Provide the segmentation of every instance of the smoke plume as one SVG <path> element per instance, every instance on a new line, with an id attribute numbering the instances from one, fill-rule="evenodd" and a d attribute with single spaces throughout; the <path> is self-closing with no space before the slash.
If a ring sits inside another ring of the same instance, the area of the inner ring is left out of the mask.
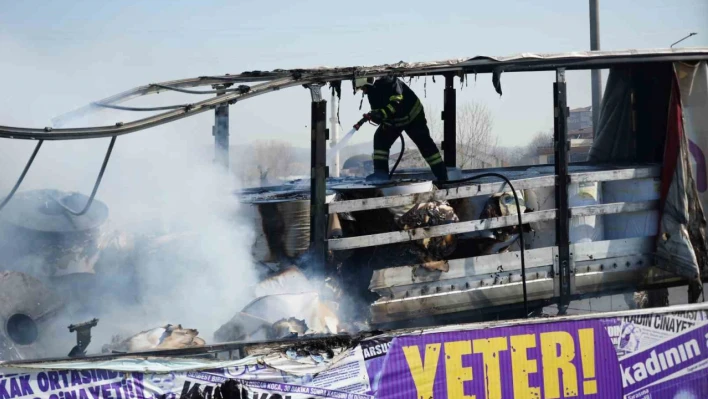
<path id="1" fill-rule="evenodd" d="M 198 117 L 196 121 L 180 122 L 118 138 L 97 197 L 108 206 L 110 213 L 106 231 L 119 231 L 134 241 L 133 247 L 154 255 L 134 257 L 121 253 L 118 259 L 101 258 L 102 264 L 113 264 L 113 273 L 97 273 L 91 287 L 85 295 L 89 299 L 81 306 L 69 306 L 54 322 L 56 342 L 48 356 L 66 356 L 76 337 L 65 328 L 68 324 L 99 318 L 101 322 L 92 330 L 93 340 L 87 352 L 95 353 L 117 333 L 126 337 L 141 331 L 169 323 L 197 329 L 208 344 L 212 341 L 213 332 L 252 299 L 249 287 L 253 287 L 257 278 L 250 253 L 253 234 L 251 226 L 238 220 L 239 202 L 233 191 L 239 187 L 233 174 L 213 163 L 212 112 Z M 90 193 L 108 144 L 108 139 L 64 142 L 45 142 L 20 191 L 44 188 Z M 18 175 L 34 143 L 4 140 L 0 152 L 4 171 L 0 176 L 0 198 L 5 195 Z M 83 125 L 110 124 L 104 113 L 100 119 L 82 121 Z M 152 250 L 147 243 L 158 247 L 159 251 Z M 232 170 L 241 167 L 235 163 Z"/>

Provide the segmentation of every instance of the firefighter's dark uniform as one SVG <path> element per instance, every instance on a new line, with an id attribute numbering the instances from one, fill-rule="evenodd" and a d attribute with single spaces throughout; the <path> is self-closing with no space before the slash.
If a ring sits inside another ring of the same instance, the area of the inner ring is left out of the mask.
<path id="1" fill-rule="evenodd" d="M 391 77 L 384 77 L 378 79 L 367 88 L 367 95 L 372 111 L 378 110 L 383 115 L 383 120 L 374 135 L 374 152 L 372 156 L 375 172 L 389 174 L 389 153 L 391 146 L 404 130 L 416 145 L 438 180 L 447 180 L 447 171 L 441 155 L 430 134 L 422 104 L 414 92 L 400 79 Z"/>

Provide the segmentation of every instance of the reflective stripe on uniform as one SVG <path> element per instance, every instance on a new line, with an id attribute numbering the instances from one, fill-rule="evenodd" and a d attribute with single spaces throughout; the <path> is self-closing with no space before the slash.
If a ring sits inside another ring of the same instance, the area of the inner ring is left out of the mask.
<path id="1" fill-rule="evenodd" d="M 375 148 L 374 153 L 376 155 L 384 155 L 388 156 L 389 155 L 389 151 L 387 150 L 376 150 Z"/>
<path id="2" fill-rule="evenodd" d="M 397 95 L 394 95 L 390 96 L 389 101 L 391 102 L 395 101 L 400 102 L 403 100 L 403 95 L 401 94 Z"/>
<path id="3" fill-rule="evenodd" d="M 373 156 L 372 154 L 372 159 L 375 160 L 383 160 L 388 161 L 389 157 L 387 156 L 382 155 L 378 155 L 374 154 Z"/>
<path id="4" fill-rule="evenodd" d="M 440 152 L 436 152 L 436 153 L 424 159 L 429 162 L 442 157 Z"/>
<path id="5" fill-rule="evenodd" d="M 391 120 L 391 124 L 398 126 L 406 125 L 415 119 L 420 113 L 424 109 L 421 103 L 418 99 L 408 114 L 408 115 L 398 118 Z"/>
<path id="6" fill-rule="evenodd" d="M 378 110 L 383 114 L 384 119 L 387 119 L 388 118 L 388 114 L 386 113 L 385 109 L 381 108 L 383 109 Z"/>
<path id="7" fill-rule="evenodd" d="M 386 108 L 390 111 L 392 115 L 395 113 L 395 109 L 393 105 L 392 104 L 388 104 Z"/>
<path id="8" fill-rule="evenodd" d="M 435 165 L 439 163 L 443 162 L 443 160 L 441 155 L 438 151 L 437 153 L 427 158 L 425 158 L 428 164 L 431 166 Z"/>

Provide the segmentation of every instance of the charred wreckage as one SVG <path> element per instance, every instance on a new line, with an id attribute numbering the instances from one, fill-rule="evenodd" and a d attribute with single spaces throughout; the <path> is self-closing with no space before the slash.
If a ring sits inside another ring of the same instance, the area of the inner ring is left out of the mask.
<path id="1" fill-rule="evenodd" d="M 306 356 L 332 357 L 318 339 L 325 335 L 372 334 L 371 330 L 540 315 L 542 307 L 556 303 L 562 315 L 572 299 L 648 290 L 639 297 L 658 296 L 650 306 L 662 305 L 665 287 L 689 284 L 689 301 L 697 301 L 706 265 L 705 223 L 700 193 L 691 170 L 686 136 L 697 135 L 680 122 L 694 101 L 688 88 L 708 58 L 708 48 L 480 57 L 424 63 L 405 63 L 368 67 L 260 71 L 186 79 L 142 86 L 96 102 L 55 119 L 55 126 L 99 109 L 164 112 L 146 118 L 99 127 L 34 129 L 0 126 L 0 137 L 38 141 L 36 147 L 15 187 L 0 204 L 0 321 L 0 360 L 17 361 L 45 356 L 47 343 L 52 340 L 51 318 L 66 311 L 80 323 L 69 326 L 77 341 L 69 356 L 85 357 L 93 329 L 100 325 L 90 299 L 109 290 L 97 282 L 96 275 L 120 275 L 122 284 L 132 284 L 137 258 L 152 255 L 184 238 L 176 233 L 147 237 L 113 230 L 108 222 L 108 205 L 95 198 L 116 138 L 214 109 L 215 160 L 228 168 L 228 106 L 252 97 L 293 86 L 305 86 L 311 93 L 311 179 L 278 186 L 241 190 L 235 197 L 256 234 L 251 253 L 264 278 L 254 289 L 254 300 L 224 323 L 212 338 L 221 344 L 208 344 L 192 326 L 166 325 L 100 344 L 105 357 L 136 352 L 190 356 L 220 353 L 235 357 L 247 342 L 294 341 Z M 427 171 L 399 169 L 388 183 L 370 184 L 356 178 L 328 177 L 325 84 L 341 96 L 342 82 L 361 77 L 422 77 L 430 75 L 445 78 L 444 140 L 442 150 L 452 181 L 436 186 Z M 502 94 L 502 74 L 530 71 L 554 71 L 554 165 L 462 171 L 456 168 L 456 77 L 462 85 L 473 74 L 490 73 L 495 91 Z M 90 196 L 53 190 L 17 191 L 44 140 L 68 140 L 110 138 L 103 165 Z M 610 74 L 588 163 L 570 164 L 565 71 L 610 68 Z M 130 99 L 166 91 L 217 95 L 201 102 L 150 108 L 118 105 Z M 213 90 L 192 89 L 211 85 Z"/>

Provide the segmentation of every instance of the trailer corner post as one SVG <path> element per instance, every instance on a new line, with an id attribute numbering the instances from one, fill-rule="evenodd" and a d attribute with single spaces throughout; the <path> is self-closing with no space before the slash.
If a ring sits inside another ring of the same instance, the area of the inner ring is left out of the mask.
<path id="1" fill-rule="evenodd" d="M 591 76 L 592 110 L 593 134 L 595 138 L 599 122 L 602 93 L 602 78 L 600 69 L 591 69 Z M 590 28 L 590 43 L 591 51 L 600 51 L 600 33 L 599 10 L 599 0 L 589 0 Z"/>
<path id="2" fill-rule="evenodd" d="M 313 269 L 319 272 L 323 272 L 325 267 L 327 248 L 326 236 L 327 228 L 326 182 L 328 171 L 326 164 L 326 144 L 328 137 L 326 114 L 327 101 L 322 98 L 321 84 L 313 84 L 306 86 L 310 91 L 312 99 L 311 108 L 311 159 L 310 236 L 310 247 L 313 258 Z"/>
<path id="3" fill-rule="evenodd" d="M 227 171 L 230 169 L 229 150 L 229 106 L 227 102 L 226 104 L 218 105 L 215 109 L 215 123 L 212 133 L 214 137 L 215 148 L 215 162 Z M 214 85 L 215 90 L 224 89 L 230 86 L 230 84 L 226 85 Z M 226 92 L 221 92 L 216 95 L 219 96 L 226 94 Z"/>
<path id="4" fill-rule="evenodd" d="M 553 85 L 554 111 L 554 171 L 556 176 L 555 201 L 558 212 L 556 220 L 556 244 L 558 248 L 558 281 L 560 285 L 558 308 L 559 314 L 565 314 L 570 301 L 571 290 L 570 239 L 569 235 L 570 219 L 568 195 L 568 188 L 569 176 L 568 172 L 569 162 L 569 144 L 567 135 L 568 131 L 567 120 L 569 112 L 567 105 L 567 98 L 565 74 L 565 68 L 559 68 L 556 72 L 556 81 Z"/>
<path id="5" fill-rule="evenodd" d="M 442 148 L 444 156 L 444 160 L 446 167 L 453 168 L 457 166 L 456 157 L 456 90 L 454 87 L 454 74 L 449 73 L 445 75 L 444 106 L 442 115 L 443 123 L 443 137 Z"/>
<path id="6" fill-rule="evenodd" d="M 337 110 L 338 105 L 337 103 L 338 99 L 336 94 L 333 92 L 331 96 L 330 107 L 330 132 L 332 136 L 331 145 L 333 148 L 338 143 L 339 139 L 339 123 L 338 119 Z M 340 177 L 340 154 L 338 150 L 332 157 L 333 160 L 332 165 L 332 177 Z"/>

